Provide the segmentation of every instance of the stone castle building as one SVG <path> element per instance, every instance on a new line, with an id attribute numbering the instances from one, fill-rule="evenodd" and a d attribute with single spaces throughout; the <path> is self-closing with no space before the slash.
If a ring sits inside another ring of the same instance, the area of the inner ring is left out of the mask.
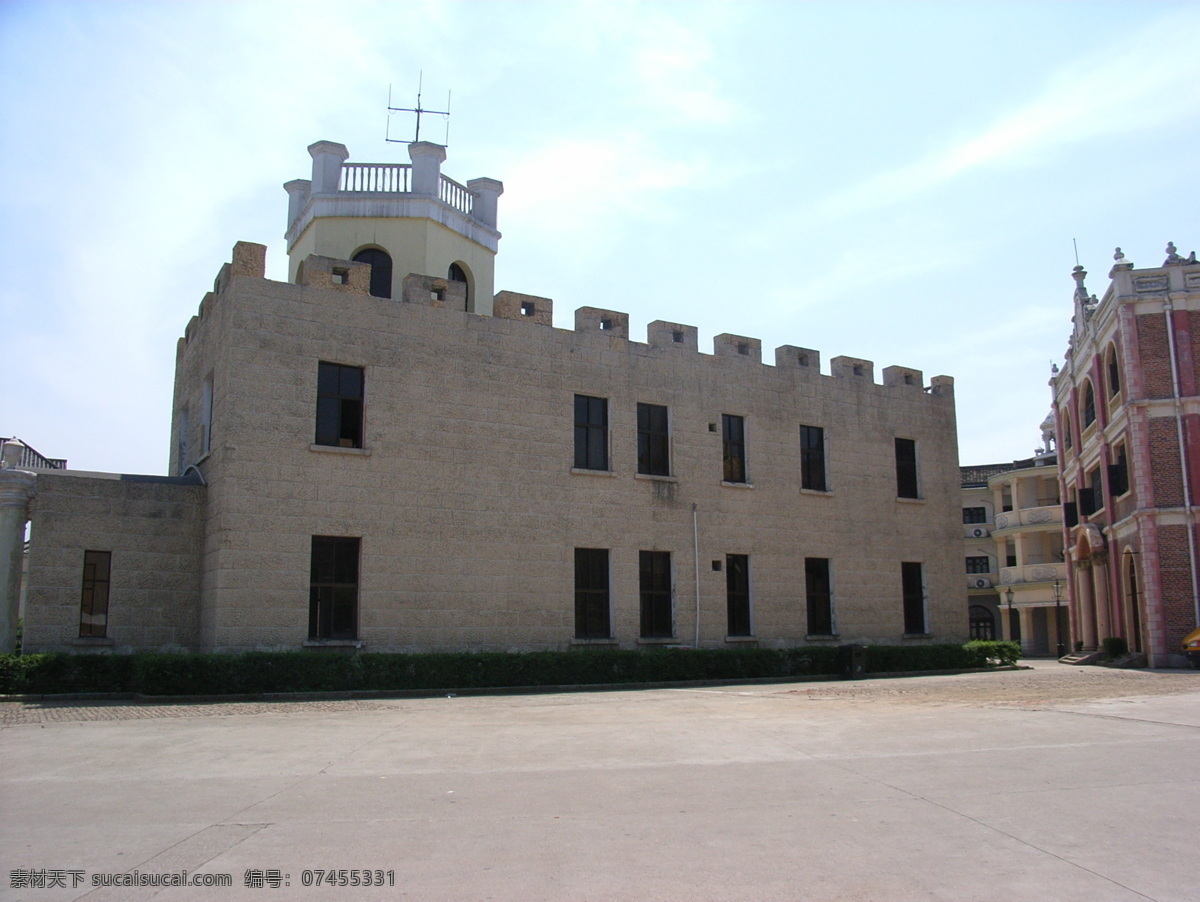
<path id="1" fill-rule="evenodd" d="M 1200 356 L 1200 263 L 1177 254 L 1173 243 L 1162 266 L 1136 270 L 1118 249 L 1103 299 L 1087 294 L 1083 267 L 1076 267 L 1074 327 L 1064 365 L 1052 377 L 1070 589 L 1072 639 L 1086 651 L 1110 637 L 1125 639 L 1132 651 L 1146 653 L 1152 667 L 1167 665 L 1180 650 L 1180 640 L 1200 622 L 1200 598 L 1196 517 L 1200 470 L 1200 396 L 1195 363 Z"/>
<path id="2" fill-rule="evenodd" d="M 493 289 L 499 181 L 481 178 L 460 185 L 440 173 L 445 148 L 425 143 L 410 145 L 411 164 L 350 164 L 341 144 L 312 144 L 312 179 L 288 182 L 289 282 L 264 278 L 264 246 L 239 242 L 178 342 L 169 476 L 154 477 L 11 468 L 0 473 L 10 521 L 33 511 L 24 643 L 27 651 L 88 648 L 233 650 L 344 646 L 368 650 L 555 649 L 592 645 L 794 646 L 808 643 L 960 641 L 966 637 L 953 379 L 898 366 L 885 367 L 879 384 L 869 360 L 836 356 L 823 375 L 817 350 L 783 345 L 764 363 L 760 340 L 730 333 L 715 336 L 712 354 L 700 352 L 695 326 L 655 320 L 637 341 L 622 311 L 576 309 L 573 329 L 554 328 L 552 300 Z"/>

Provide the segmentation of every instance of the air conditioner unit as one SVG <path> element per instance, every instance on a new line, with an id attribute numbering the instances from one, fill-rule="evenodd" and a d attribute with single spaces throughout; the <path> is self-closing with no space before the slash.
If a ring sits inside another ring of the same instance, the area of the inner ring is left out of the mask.
<path id="1" fill-rule="evenodd" d="M 986 579 L 982 578 L 978 578 L 974 580 L 974 587 L 978 589 L 986 588 L 990 586 L 990 582 Z"/>
<path id="2" fill-rule="evenodd" d="M 972 536 L 975 538 L 982 538 L 988 535 L 986 528 L 981 527 L 977 527 L 972 530 Z"/>

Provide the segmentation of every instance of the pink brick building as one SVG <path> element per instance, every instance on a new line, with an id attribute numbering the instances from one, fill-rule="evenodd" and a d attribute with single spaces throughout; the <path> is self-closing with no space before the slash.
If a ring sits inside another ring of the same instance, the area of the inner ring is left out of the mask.
<path id="1" fill-rule="evenodd" d="M 1152 667 L 1179 663 L 1180 640 L 1200 621 L 1200 581 L 1196 518 L 1200 487 L 1200 397 L 1195 362 L 1200 355 L 1200 262 L 1178 254 L 1172 243 L 1161 267 L 1135 269 L 1118 248 L 1103 299 L 1088 294 L 1084 282 L 1087 273 L 1077 265 L 1074 326 L 1064 366 L 1052 377 L 1071 617 L 1071 637 L 1076 647 L 1095 648 L 1107 637 L 1124 638 L 1132 651 L 1145 652 Z"/>

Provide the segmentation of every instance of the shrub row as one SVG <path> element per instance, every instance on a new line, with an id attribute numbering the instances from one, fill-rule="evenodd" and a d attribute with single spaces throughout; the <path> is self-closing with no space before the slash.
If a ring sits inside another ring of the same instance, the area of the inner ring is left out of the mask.
<path id="1" fill-rule="evenodd" d="M 238 654 L 72 654 L 0 655 L 0 693 L 58 694 L 63 693 L 138 693 L 148 695 L 211 695 L 304 692 L 472 689 L 770 678 L 839 674 L 839 650 L 830 646 L 786 649 L 645 650 L 581 649 L 564 652 L 431 654 L 337 653 L 325 651 L 261 652 Z M 903 647 L 869 646 L 866 655 L 868 672 L 915 671 L 971 668 L 1014 663 L 1020 652 L 1015 643 L 975 642 L 966 644 Z"/>

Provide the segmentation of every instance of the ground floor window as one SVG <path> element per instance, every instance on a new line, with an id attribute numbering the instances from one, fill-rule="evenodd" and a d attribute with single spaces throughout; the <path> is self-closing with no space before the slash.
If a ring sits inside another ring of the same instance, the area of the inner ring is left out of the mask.
<path id="1" fill-rule="evenodd" d="M 834 635 L 830 571 L 830 563 L 828 559 L 820 558 L 805 558 L 805 575 L 807 610 L 807 634 L 817 636 Z"/>
<path id="2" fill-rule="evenodd" d="M 311 548 L 309 639 L 314 640 L 357 640 L 360 539 L 355 537 L 312 536 Z"/>
<path id="3" fill-rule="evenodd" d="M 752 635 L 749 570 L 749 556 L 742 554 L 728 554 L 726 558 L 727 618 L 727 635 L 733 637 L 747 637 Z"/>
<path id="4" fill-rule="evenodd" d="M 85 638 L 104 638 L 107 634 L 107 623 L 111 569 L 111 551 L 85 551 L 81 597 L 79 636 Z"/>
<path id="5" fill-rule="evenodd" d="M 573 551 L 575 555 L 575 638 L 580 639 L 611 639 L 609 583 L 609 551 L 605 549 L 577 548 Z"/>
<path id="6" fill-rule="evenodd" d="M 996 624 L 994 615 L 989 608 L 979 605 L 972 605 L 969 609 L 969 632 L 971 640 L 979 640 L 990 641 L 996 639 Z"/>
<path id="7" fill-rule="evenodd" d="M 672 603 L 670 552 L 658 551 L 640 551 L 639 556 L 639 573 L 641 638 L 670 638 L 674 636 Z"/>
<path id="8" fill-rule="evenodd" d="M 902 583 L 904 626 L 904 633 L 908 635 L 923 635 L 929 633 L 926 616 L 925 591 L 922 563 L 917 562 L 902 562 Z"/>

